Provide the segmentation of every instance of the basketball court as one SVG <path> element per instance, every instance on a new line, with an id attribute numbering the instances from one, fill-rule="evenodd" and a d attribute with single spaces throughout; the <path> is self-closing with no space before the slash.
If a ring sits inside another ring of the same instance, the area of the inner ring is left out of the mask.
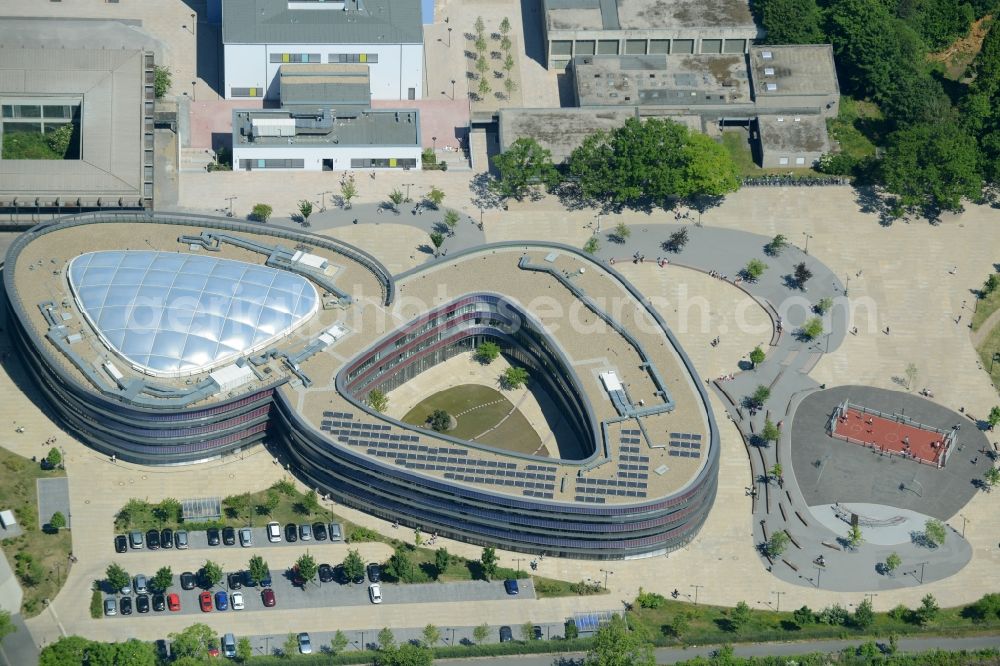
<path id="1" fill-rule="evenodd" d="M 844 401 L 835 412 L 832 419 L 831 435 L 849 442 L 869 447 L 878 452 L 897 455 L 940 467 L 946 462 L 949 449 L 954 440 L 954 431 L 947 431 L 917 423 L 901 414 L 888 414 Z"/>

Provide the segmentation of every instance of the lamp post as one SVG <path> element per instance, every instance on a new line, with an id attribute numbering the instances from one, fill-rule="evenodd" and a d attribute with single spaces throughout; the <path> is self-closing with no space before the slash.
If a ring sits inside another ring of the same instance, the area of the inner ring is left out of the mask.
<path id="1" fill-rule="evenodd" d="M 190 15 L 191 19 L 191 30 L 192 34 L 195 38 L 197 37 L 196 30 L 196 15 L 197 14 L 193 13 Z"/>
<path id="2" fill-rule="evenodd" d="M 845 298 L 848 294 L 850 278 L 847 274 L 844 292 L 844 293 Z"/>
<path id="3" fill-rule="evenodd" d="M 873 598 L 879 595 L 876 593 L 866 593 L 865 595 L 868 600 L 870 604 L 873 604 Z"/>
<path id="4" fill-rule="evenodd" d="M 192 87 L 192 92 L 191 96 L 192 102 L 196 101 L 196 85 L 197 81 L 192 79 L 191 83 Z"/>
<path id="5" fill-rule="evenodd" d="M 450 49 L 451 43 L 451 35 L 453 28 L 448 26 L 447 30 L 448 34 L 448 41 L 447 45 Z"/>
<path id="6" fill-rule="evenodd" d="M 780 599 L 781 595 L 783 595 L 787 593 L 783 591 L 772 591 L 774 592 L 772 593 L 776 595 L 776 612 L 780 612 Z"/>
<path id="7" fill-rule="evenodd" d="M 451 645 L 454 646 L 455 642 L 455 628 L 450 628 L 451 634 Z"/>
<path id="8" fill-rule="evenodd" d="M 968 520 L 963 514 L 959 514 L 963 521 L 963 526 L 962 530 L 961 535 L 964 539 L 965 535 L 966 527 Z"/>
<path id="9" fill-rule="evenodd" d="M 265 639 L 265 655 L 271 654 L 270 653 L 269 644 L 270 636 L 266 634 Z"/>
<path id="10" fill-rule="evenodd" d="M 604 589 L 607 590 L 608 588 L 608 576 L 614 574 L 614 571 L 613 571 L 602 569 L 599 570 L 603 573 L 604 573 Z"/>
<path id="11" fill-rule="evenodd" d="M 326 212 L 326 195 L 332 194 L 332 191 L 325 191 L 321 193 L 321 208 L 320 212 Z"/>
<path id="12" fill-rule="evenodd" d="M 436 141 L 437 137 L 432 135 L 433 149 L 436 155 Z"/>
<path id="13" fill-rule="evenodd" d="M 405 198 L 406 202 L 410 202 L 410 186 L 414 184 L 412 183 L 404 183 L 403 185 L 407 188 L 406 191 L 406 196 Z"/>
<path id="14" fill-rule="evenodd" d="M 517 557 L 519 558 L 514 558 L 514 559 L 516 563 L 516 570 L 519 575 L 520 572 L 520 564 L 524 559 L 525 558 L 521 558 Z"/>
<path id="15" fill-rule="evenodd" d="M 480 218 L 479 227 L 480 230 L 483 230 L 484 223 L 483 220 L 483 210 L 481 207 L 479 210 L 480 214 Z M 994 355 L 996 356 L 1000 356 L 1000 353 L 996 354 Z"/>
<path id="16" fill-rule="evenodd" d="M 805 237 L 805 242 L 804 253 L 808 255 L 808 245 L 809 239 L 813 238 L 813 235 L 806 232 L 802 232 Z"/>
<path id="17" fill-rule="evenodd" d="M 698 601 L 698 595 L 699 589 L 704 586 L 702 585 L 698 585 L 693 584 L 689 585 L 695 590 L 694 600 L 694 604 L 697 605 Z"/>
<path id="18" fill-rule="evenodd" d="M 455 98 L 455 88 L 456 80 L 452 79 L 451 82 L 452 89 L 451 94 L 451 98 L 454 102 Z"/>
<path id="19" fill-rule="evenodd" d="M 226 217 L 233 217 L 233 201 L 239 197 L 234 195 L 226 198 L 229 203 L 229 209 Z"/>

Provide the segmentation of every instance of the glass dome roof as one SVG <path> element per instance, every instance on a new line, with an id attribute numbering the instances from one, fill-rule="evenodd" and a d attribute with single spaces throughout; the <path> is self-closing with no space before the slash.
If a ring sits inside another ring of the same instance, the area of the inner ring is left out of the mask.
<path id="1" fill-rule="evenodd" d="M 318 308 L 319 298 L 314 285 L 296 274 L 244 262 L 192 254 L 151 251 L 100 251 L 77 256 L 69 264 L 68 279 L 81 311 L 104 342 L 132 366 L 154 376 L 179 376 L 197 373 L 266 347 L 309 319 Z"/>

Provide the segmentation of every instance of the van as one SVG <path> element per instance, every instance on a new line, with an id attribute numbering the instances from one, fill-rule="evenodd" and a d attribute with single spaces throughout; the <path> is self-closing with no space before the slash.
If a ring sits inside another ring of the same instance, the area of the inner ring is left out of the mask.
<path id="1" fill-rule="evenodd" d="M 222 639 L 222 648 L 224 656 L 228 658 L 236 658 L 236 643 L 234 635 L 231 633 L 226 633 Z"/>

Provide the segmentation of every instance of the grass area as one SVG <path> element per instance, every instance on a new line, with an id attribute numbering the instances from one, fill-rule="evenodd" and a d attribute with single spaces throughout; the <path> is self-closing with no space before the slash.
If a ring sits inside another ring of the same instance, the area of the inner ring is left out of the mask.
<path id="1" fill-rule="evenodd" d="M 847 96 L 841 96 L 838 117 L 827 121 L 828 130 L 832 138 L 839 143 L 841 152 L 858 160 L 876 155 L 876 146 L 884 130 L 881 112 L 874 103 L 855 99 Z"/>
<path id="2" fill-rule="evenodd" d="M 996 310 L 1000 309 L 1000 287 L 992 292 L 985 297 L 979 300 L 975 307 L 975 311 L 971 323 L 973 332 L 978 330 L 986 319 L 988 319 Z"/>
<path id="3" fill-rule="evenodd" d="M 26 617 L 35 616 L 43 610 L 42 600 L 54 598 L 66 577 L 68 570 L 68 556 L 71 551 L 72 543 L 70 532 L 66 529 L 53 533 L 44 531 L 39 523 L 36 484 L 37 479 L 65 477 L 65 470 L 42 471 L 39 464 L 0 448 L 0 508 L 13 510 L 23 531 L 22 536 L 2 540 L 3 549 L 12 568 L 17 574 L 24 592 L 22 611 Z"/>
<path id="4" fill-rule="evenodd" d="M 541 439 L 521 412 L 498 390 L 478 384 L 466 384 L 440 391 L 420 402 L 403 417 L 403 422 L 423 427 L 433 411 L 443 409 L 456 419 L 457 426 L 446 434 L 462 439 L 470 440 L 474 438 L 484 444 L 517 452 L 532 453 L 541 445 Z M 484 435 L 499 423 L 499 428 Z"/>
<path id="5" fill-rule="evenodd" d="M 1000 325 L 996 325 L 990 332 L 977 349 L 986 372 L 988 372 L 995 387 L 1000 391 L 1000 361 L 994 361 L 994 355 L 1000 353 Z"/>
<path id="6" fill-rule="evenodd" d="M 792 167 L 762 168 L 758 166 L 754 160 L 747 132 L 741 129 L 724 131 L 722 137 L 722 144 L 732 158 L 741 177 L 750 177 L 772 175 L 790 175 L 802 178 L 820 177 L 825 176 L 811 168 Z"/>
<path id="7" fill-rule="evenodd" d="M 75 128 L 71 123 L 61 127 L 52 129 L 44 134 L 39 129 L 35 131 L 6 131 L 0 139 L 2 143 L 2 158 L 14 160 L 53 160 L 78 159 L 76 144 L 74 137 Z M 17 127 L 17 124 L 8 124 L 6 128 Z"/>

